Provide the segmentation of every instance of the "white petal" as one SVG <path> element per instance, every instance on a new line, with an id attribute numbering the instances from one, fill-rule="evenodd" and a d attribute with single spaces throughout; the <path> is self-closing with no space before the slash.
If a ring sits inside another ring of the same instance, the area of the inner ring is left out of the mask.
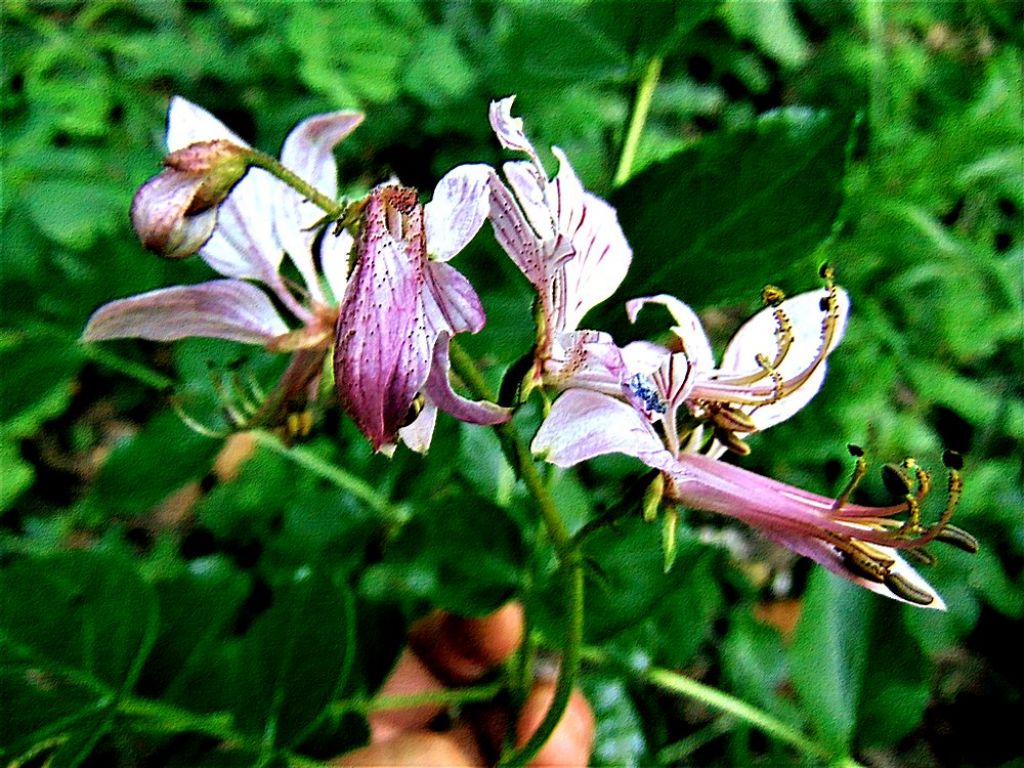
<path id="1" fill-rule="evenodd" d="M 571 466 L 596 456 L 612 453 L 620 453 L 636 457 L 653 467 L 664 468 L 673 462 L 672 458 L 648 421 L 632 406 L 607 395 L 580 389 L 573 389 L 566 392 L 556 400 L 531 445 L 531 450 L 549 462 L 564 467 Z"/>
<path id="2" fill-rule="evenodd" d="M 120 338 L 142 338 L 159 341 L 171 341 L 189 337 L 210 337 L 263 345 L 289 330 L 264 292 L 251 284 L 235 280 L 218 280 L 191 286 L 179 286 L 162 289 L 115 301 L 100 307 L 91 317 L 83 333 L 82 341 L 98 341 Z"/>
<path id="3" fill-rule="evenodd" d="M 637 298 L 627 302 L 626 307 L 630 320 L 634 323 L 641 308 L 650 303 L 664 305 L 671 315 L 676 324 L 672 329 L 681 341 L 683 351 L 693 363 L 698 373 L 709 372 L 714 368 L 714 359 L 711 345 L 696 314 L 690 307 L 674 297 L 664 294 L 654 296 Z"/>
<path id="4" fill-rule="evenodd" d="M 621 355 L 630 375 L 638 374 L 650 376 L 661 366 L 663 362 L 671 353 L 667 348 L 647 341 L 636 341 L 621 349 Z"/>
<path id="5" fill-rule="evenodd" d="M 778 371 L 786 378 L 794 377 L 808 367 L 817 355 L 822 342 L 822 323 L 826 313 L 821 308 L 821 302 L 828 297 L 827 290 L 823 289 L 800 294 L 783 302 L 779 308 L 787 317 L 792 328 L 793 343 Z M 778 352 L 776 333 L 777 325 L 773 308 L 769 307 L 757 313 L 740 328 L 729 343 L 723 356 L 721 372 L 725 374 L 752 374 L 761 370 L 756 358 L 759 353 L 772 360 Z M 845 291 L 836 288 L 839 310 L 829 352 L 838 344 L 844 335 L 849 308 L 849 298 Z"/>
<path id="6" fill-rule="evenodd" d="M 197 142 L 218 139 L 226 139 L 241 146 L 250 146 L 208 111 L 179 96 L 173 96 L 169 105 L 168 112 L 166 142 L 168 151 L 172 152 L 186 147 Z"/>
<path id="7" fill-rule="evenodd" d="M 283 145 L 281 159 L 283 165 L 333 201 L 337 194 L 337 167 L 332 149 L 353 131 L 363 121 L 363 115 L 357 112 L 343 111 L 313 116 L 303 120 L 290 132 Z M 305 200 L 293 189 L 282 183 L 274 185 L 274 230 L 281 250 L 287 252 L 302 276 L 314 300 L 322 300 L 322 294 L 315 268 L 311 249 L 318 232 L 310 228 L 326 214 L 314 203 Z"/>
<path id="8" fill-rule="evenodd" d="M 466 247 L 480 229 L 488 214 L 490 207 L 488 181 L 495 173 L 489 166 L 478 164 L 458 166 L 445 175 L 436 186 L 432 200 L 424 206 L 427 243 L 427 251 L 431 258 L 440 261 L 447 261 Z"/>
<path id="9" fill-rule="evenodd" d="M 335 234 L 333 228 L 329 228 L 321 241 L 321 268 L 334 299 L 335 304 L 339 303 L 344 295 L 353 255 L 354 239 L 347 229 Z"/>
<path id="10" fill-rule="evenodd" d="M 257 279 L 269 284 L 273 284 L 284 252 L 274 236 L 271 212 L 275 185 L 282 184 L 261 169 L 252 168 L 234 188 L 219 209 L 218 225 L 211 238 L 200 251 L 200 255 L 213 269 L 228 277 Z"/>
<path id="11" fill-rule="evenodd" d="M 612 295 L 624 279 L 632 259 L 632 252 L 619 225 L 616 212 L 610 205 L 593 195 L 586 193 L 579 179 L 565 155 L 556 146 L 553 151 L 560 163 L 559 173 L 551 185 L 554 198 L 558 232 L 568 238 L 572 246 L 574 256 L 564 261 L 564 300 L 563 331 L 575 330 L 588 311 Z"/>
<path id="12" fill-rule="evenodd" d="M 438 407 L 427 397 L 423 407 L 412 423 L 398 430 L 399 436 L 404 444 L 413 451 L 422 454 L 427 452 L 431 444 L 437 417 Z"/>

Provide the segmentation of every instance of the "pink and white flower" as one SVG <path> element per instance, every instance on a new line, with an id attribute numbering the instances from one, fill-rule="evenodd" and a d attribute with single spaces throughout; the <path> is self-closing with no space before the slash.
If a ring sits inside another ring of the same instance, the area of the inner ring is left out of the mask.
<path id="1" fill-rule="evenodd" d="M 761 476 L 718 460 L 727 447 L 742 452 L 739 436 L 779 423 L 801 409 L 821 387 L 826 357 L 842 337 L 848 306 L 845 294 L 830 284 L 826 289 L 798 296 L 754 317 L 732 338 L 720 366 L 715 368 L 711 347 L 693 311 L 667 295 L 637 300 L 628 306 L 631 318 L 647 303 L 661 303 L 673 314 L 677 351 L 640 341 L 621 350 L 627 373 L 620 394 L 572 387 L 556 400 L 532 443 L 533 451 L 558 466 L 571 466 L 602 454 L 620 453 L 632 456 L 662 473 L 665 500 L 688 507 L 720 513 L 752 525 L 768 537 L 873 591 L 912 604 L 944 609 L 942 598 L 902 558 L 900 550 L 918 551 L 935 538 L 969 549 L 973 546 L 970 536 L 947 526 L 959 494 L 959 474 L 951 470 L 949 500 L 939 522 L 926 528 L 920 524 L 920 505 L 931 484 L 924 470 L 913 469 L 904 502 L 883 508 L 848 504 L 849 493 L 864 472 L 861 458 L 854 480 L 838 499 L 827 498 Z M 704 441 L 705 424 L 714 428 L 714 439 Z M 917 493 L 909 493 L 916 479 Z"/>
<path id="2" fill-rule="evenodd" d="M 503 147 L 527 154 L 528 160 L 509 162 L 502 166 L 508 187 L 495 175 L 490 178 L 490 218 L 497 240 L 538 293 L 538 336 L 534 371 L 529 385 L 544 383 L 559 390 L 582 383 L 600 387 L 620 372 L 620 360 L 609 335 L 594 330 L 578 330 L 585 313 L 612 295 L 624 278 L 632 258 L 632 251 L 623 234 L 613 207 L 585 190 L 563 151 L 553 146 L 552 151 L 559 162 L 559 173 L 550 180 L 536 150 L 525 134 L 522 119 L 510 116 L 514 95 L 490 104 L 490 124 Z"/>
<path id="3" fill-rule="evenodd" d="M 260 168 L 251 168 L 219 204 L 202 215 L 205 220 L 197 223 L 186 216 L 182 226 L 193 233 L 180 236 L 195 242 L 209 226 L 198 255 L 224 278 L 193 285 L 173 286 L 110 302 L 92 313 L 81 338 L 87 342 L 133 337 L 168 342 L 189 337 L 211 337 L 264 346 L 270 350 L 295 352 L 280 385 L 288 391 L 279 393 L 282 400 L 316 384 L 332 337 L 337 311 L 326 294 L 323 282 L 335 296 L 345 289 L 352 238 L 345 233 L 331 240 L 329 251 L 324 253 L 320 271 L 316 267 L 312 248 L 323 212 L 289 186 Z M 337 167 L 331 150 L 355 129 L 364 117 L 359 113 L 345 111 L 313 116 L 299 123 L 288 135 L 281 150 L 281 164 L 333 199 L 337 193 Z M 168 112 L 167 145 L 172 155 L 213 146 L 249 147 L 240 138 L 206 110 L 179 97 L 172 98 Z M 135 222 L 151 222 L 158 214 L 146 209 L 152 194 L 153 179 L 137 195 L 132 209 Z M 304 280 L 301 290 L 290 287 L 279 272 L 286 253 Z M 287 311 L 282 315 L 273 300 Z"/>

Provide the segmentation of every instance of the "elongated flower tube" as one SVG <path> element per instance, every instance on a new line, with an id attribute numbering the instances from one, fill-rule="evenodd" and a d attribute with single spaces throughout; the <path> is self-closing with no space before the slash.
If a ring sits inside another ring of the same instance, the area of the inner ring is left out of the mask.
<path id="1" fill-rule="evenodd" d="M 450 338 L 459 332 L 479 332 L 486 320 L 479 297 L 465 277 L 446 263 L 474 237 L 486 218 L 486 184 L 493 171 L 482 165 L 465 165 L 452 171 L 438 183 L 433 200 L 425 206 L 418 202 L 416 190 L 389 182 L 372 190 L 365 204 L 356 246 L 354 268 L 341 304 L 336 332 L 335 375 L 340 403 L 377 450 L 390 453 L 400 435 L 413 450 L 427 450 L 438 408 L 470 423 L 493 424 L 508 420 L 509 412 L 492 404 L 465 400 L 452 390 L 448 375 Z M 422 411 L 416 416 L 412 409 L 422 394 Z"/>
<path id="2" fill-rule="evenodd" d="M 510 116 L 514 95 L 490 104 L 490 124 L 503 147 L 526 154 L 529 160 L 506 163 L 503 168 L 508 187 L 496 176 L 490 177 L 490 218 L 497 241 L 537 291 L 538 337 L 531 385 L 542 382 L 559 390 L 588 379 L 596 387 L 622 372 L 611 337 L 597 331 L 579 331 L 579 324 L 589 310 L 612 295 L 623 279 L 633 256 L 612 207 L 585 190 L 566 156 L 558 147 L 551 148 L 559 163 L 559 173 L 550 180 L 534 147 L 525 134 L 522 119 Z"/>
<path id="3" fill-rule="evenodd" d="M 87 323 L 81 340 L 90 342 L 129 337 L 168 342 L 192 336 L 226 339 L 295 354 L 273 401 L 280 403 L 308 388 L 319 376 L 336 320 L 336 310 L 323 292 L 322 277 L 336 296 L 344 291 L 352 238 L 346 233 L 326 239 L 321 272 L 316 268 L 312 248 L 317 232 L 314 226 L 324 213 L 291 187 L 260 168 L 251 168 L 217 205 L 217 214 L 208 218 L 211 229 L 198 255 L 224 277 L 195 285 L 165 288 L 111 302 L 97 309 Z M 331 149 L 358 126 L 363 116 L 355 112 L 338 112 L 313 116 L 299 123 L 287 136 L 281 154 L 281 164 L 332 200 L 337 192 L 337 168 Z M 167 146 L 179 158 L 198 152 L 209 161 L 210 146 L 249 147 L 209 112 L 179 97 L 173 97 L 168 111 Z M 155 220 L 163 209 L 140 190 L 133 204 L 133 218 Z M 286 253 L 305 282 L 298 294 L 287 285 L 279 270 Z M 152 203 L 157 211 L 142 210 Z M 282 315 L 273 299 L 287 312 Z"/>
<path id="4" fill-rule="evenodd" d="M 587 388 L 571 388 L 556 400 L 532 443 L 532 450 L 557 466 L 571 466 L 599 455 L 622 452 L 661 472 L 658 488 L 668 502 L 726 515 L 752 525 L 768 537 L 874 592 L 916 605 L 943 609 L 943 601 L 899 553 L 907 552 L 928 563 L 930 557 L 921 547 L 936 539 L 973 552 L 977 545 L 969 534 L 948 525 L 962 488 L 957 465 L 951 460 L 947 504 L 933 525 L 922 524 L 922 503 L 932 487 L 929 475 L 911 461 L 887 471 L 902 498 L 899 504 L 872 508 L 849 503 L 850 495 L 867 469 L 861 452 L 854 450 L 858 465 L 849 484 L 835 500 L 760 476 L 719 460 L 726 447 L 744 452 L 723 440 L 770 426 L 797 412 L 820 387 L 825 357 L 841 337 L 846 302 L 831 284 L 825 291 L 802 295 L 769 310 L 770 324 L 756 317 L 735 336 L 720 368 L 714 368 L 711 349 L 693 312 L 669 296 L 642 300 L 631 307 L 631 314 L 650 301 L 665 304 L 673 314 L 682 352 L 643 342 L 631 344 L 621 351 L 628 375 L 618 395 Z M 817 326 L 818 340 L 791 326 Z M 703 443 L 705 423 L 714 429 L 715 440 Z M 814 323 L 808 309 L 812 304 L 825 319 Z"/>

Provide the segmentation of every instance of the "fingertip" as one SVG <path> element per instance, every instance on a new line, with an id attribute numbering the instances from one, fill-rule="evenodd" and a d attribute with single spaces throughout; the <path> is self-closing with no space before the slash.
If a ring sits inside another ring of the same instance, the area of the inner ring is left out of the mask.
<path id="1" fill-rule="evenodd" d="M 524 630 L 524 615 L 521 603 L 509 603 L 493 613 L 481 618 L 463 618 L 439 611 L 433 612 L 415 624 L 410 633 L 410 644 L 435 674 L 453 683 L 467 683 L 479 678 L 492 668 L 508 659 L 521 644 Z"/>
<path id="2" fill-rule="evenodd" d="M 565 712 L 548 740 L 529 764 L 532 768 L 552 768 L 556 766 L 563 768 L 586 768 L 591 754 L 596 726 L 592 709 L 584 696 L 578 689 L 573 689 Z M 555 683 L 545 681 L 536 683 L 524 703 L 516 727 L 517 745 L 522 746 L 538 728 L 549 710 L 555 695 Z"/>

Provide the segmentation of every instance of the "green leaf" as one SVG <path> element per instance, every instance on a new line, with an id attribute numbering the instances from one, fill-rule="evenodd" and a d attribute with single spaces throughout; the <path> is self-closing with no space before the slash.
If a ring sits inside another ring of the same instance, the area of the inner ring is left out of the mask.
<path id="1" fill-rule="evenodd" d="M 863 689 L 857 715 L 858 728 L 857 739 L 859 744 L 865 747 L 896 743 L 916 728 L 921 721 L 930 698 L 930 671 L 927 665 L 917 663 L 913 638 L 908 633 L 903 620 L 904 607 L 890 601 L 879 607 L 870 648 L 871 663 L 867 665 Z"/>
<path id="2" fill-rule="evenodd" d="M 0 484 L 0 513 L 9 508 L 25 490 L 31 486 L 35 474 L 32 465 L 25 461 L 21 456 L 17 443 L 8 439 L 5 433 L 0 439 L 0 476 L 3 480 Z"/>
<path id="3" fill-rule="evenodd" d="M 0 728 L 0 734 L 14 736 L 13 742 L 4 737 L 0 744 L 13 757 L 55 738 L 60 745 L 51 760 L 54 766 L 78 765 L 110 726 L 116 694 L 131 691 L 157 632 L 158 610 L 152 590 L 121 557 L 85 551 L 59 553 L 50 557 L 18 560 L 0 572 L 0 656 L 4 661 L 4 704 L 20 701 L 19 718 Z"/>
<path id="4" fill-rule="evenodd" d="M 747 607 L 741 611 L 734 611 L 722 650 L 723 667 L 729 690 L 741 698 L 766 708 L 792 724 L 797 722 L 798 710 L 794 704 L 782 696 L 789 677 L 789 667 L 779 634 L 776 630 L 757 621 Z"/>
<path id="5" fill-rule="evenodd" d="M 615 297 L 605 304 L 604 316 L 622 322 L 622 300 L 643 295 L 670 293 L 699 307 L 751 298 L 767 283 L 805 282 L 817 272 L 811 256 L 831 230 L 842 202 L 846 147 L 851 125 L 849 119 L 826 113 L 792 109 L 769 114 L 747 129 L 709 138 L 634 177 L 611 196 L 626 235 L 635 252 L 629 275 Z"/>
<path id="6" fill-rule="evenodd" d="M 823 569 L 814 569 L 789 654 L 793 685 L 818 734 L 837 751 L 847 749 L 853 740 L 863 688 L 873 619 L 881 598 Z"/>
<path id="7" fill-rule="evenodd" d="M 266 747 L 286 748 L 299 742 L 316 727 L 321 715 L 348 678 L 355 649 L 355 626 L 352 595 L 321 573 L 303 567 L 296 572 L 292 581 L 274 590 L 272 606 L 257 619 L 241 643 L 233 669 L 232 698 L 237 727 L 258 736 Z"/>
<path id="8" fill-rule="evenodd" d="M 154 640 L 158 618 L 156 601 L 151 588 L 141 580 L 129 563 L 119 557 L 84 551 L 58 553 L 50 557 L 18 560 L 0 572 L 0 641 L 8 644 L 8 651 L 48 668 L 65 669 L 115 690 L 132 685 Z"/>
<path id="9" fill-rule="evenodd" d="M 92 500 L 104 507 L 122 513 L 135 514 L 144 512 L 189 481 L 200 477 L 207 472 L 223 442 L 196 433 L 186 426 L 177 415 L 169 411 L 164 411 L 152 419 L 139 433 L 115 448 L 102 467 L 93 490 Z"/>
<path id="10" fill-rule="evenodd" d="M 210 680 L 218 677 L 215 669 L 221 663 L 220 644 L 224 643 L 239 608 L 249 589 L 248 580 L 221 559 L 212 557 L 191 561 L 187 570 L 175 576 L 155 581 L 154 587 L 159 598 L 161 625 L 154 647 L 140 676 L 139 689 L 194 710 L 212 711 L 223 706 L 224 688 L 210 685 Z"/>
<path id="11" fill-rule="evenodd" d="M 760 49 L 785 66 L 793 67 L 803 64 L 809 56 L 810 49 L 790 9 L 789 0 L 760 0 L 753 2 L 746 0 L 727 0 L 723 7 L 723 15 L 736 37 L 753 39 Z"/>
<path id="12" fill-rule="evenodd" d="M 433 501 L 428 507 L 421 509 L 388 545 L 383 562 L 372 567 L 365 573 L 360 586 L 362 594 L 375 601 L 425 601 L 436 607 L 462 615 L 482 616 L 506 602 L 521 587 L 524 546 L 520 532 L 507 511 L 480 497 L 451 495 Z"/>

